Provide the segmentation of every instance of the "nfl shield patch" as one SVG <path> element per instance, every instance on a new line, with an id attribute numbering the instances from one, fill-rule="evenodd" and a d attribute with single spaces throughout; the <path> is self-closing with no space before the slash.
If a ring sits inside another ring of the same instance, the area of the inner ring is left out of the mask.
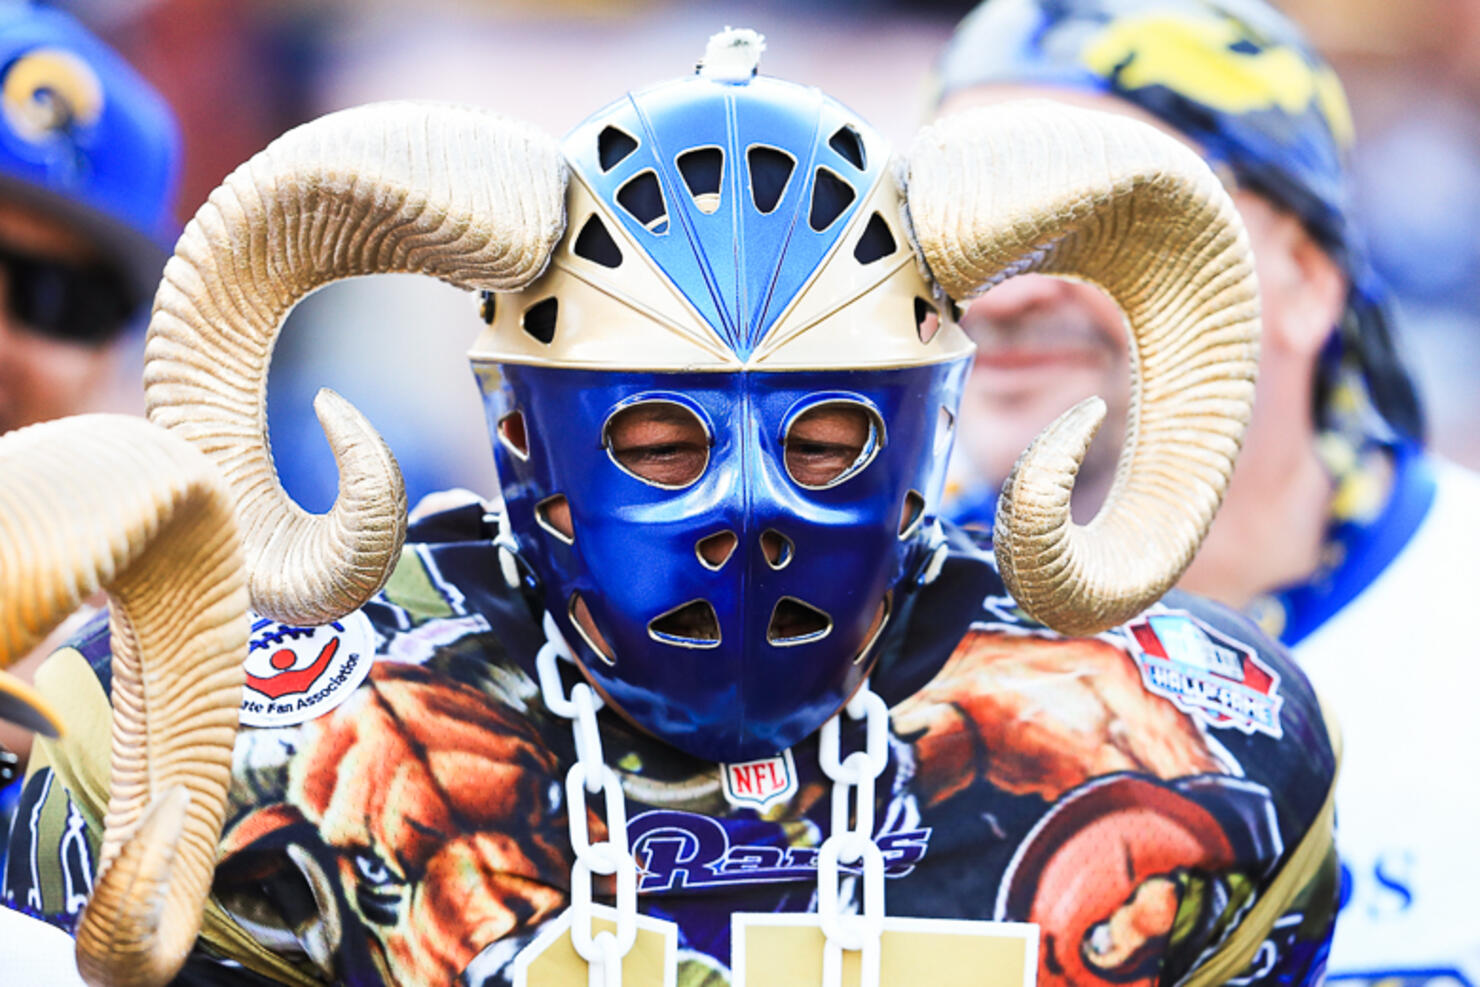
<path id="1" fill-rule="evenodd" d="M 797 790 L 796 774 L 790 750 L 774 756 L 740 763 L 720 765 L 725 799 L 734 806 L 762 811 L 771 805 L 789 799 Z"/>

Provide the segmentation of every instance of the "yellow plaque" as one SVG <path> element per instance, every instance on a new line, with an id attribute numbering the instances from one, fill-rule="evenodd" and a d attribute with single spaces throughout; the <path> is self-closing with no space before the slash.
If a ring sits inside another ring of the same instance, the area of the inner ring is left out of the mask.
<path id="1" fill-rule="evenodd" d="M 1038 927 L 1027 923 L 905 918 L 884 918 L 880 957 L 880 987 L 1034 987 L 1037 971 Z M 820 987 L 825 939 L 815 914 L 738 913 L 732 916 L 732 987 Z M 860 953 L 842 952 L 842 987 L 859 985 Z"/>
<path id="2" fill-rule="evenodd" d="M 550 922 L 515 958 L 513 965 L 513 987 L 588 987 L 588 964 L 575 950 L 570 937 L 570 913 L 569 909 Z M 625 987 L 677 987 L 677 926 L 671 922 L 638 915 L 636 941 L 622 963 L 622 982 Z M 616 932 L 616 910 L 607 906 L 593 905 L 592 934 L 596 935 L 603 931 Z"/>

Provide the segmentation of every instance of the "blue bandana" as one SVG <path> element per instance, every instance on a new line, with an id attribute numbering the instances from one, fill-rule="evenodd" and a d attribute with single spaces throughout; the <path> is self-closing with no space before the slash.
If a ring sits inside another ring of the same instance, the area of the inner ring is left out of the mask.
<path id="1" fill-rule="evenodd" d="M 1336 381 L 1354 370 L 1380 419 L 1369 427 L 1372 432 L 1421 443 L 1425 431 L 1422 410 L 1410 378 L 1396 351 L 1385 292 L 1370 266 L 1360 236 L 1353 227 L 1344 164 L 1352 139 L 1351 117 L 1337 76 L 1286 18 L 1258 0 L 986 0 L 961 23 L 937 65 L 937 99 L 972 86 L 1002 84 L 1053 86 L 1111 94 L 1148 111 L 1197 143 L 1211 163 L 1247 188 L 1296 214 L 1347 275 L 1350 286 L 1346 314 L 1322 356 L 1316 414 L 1327 427 Z"/>

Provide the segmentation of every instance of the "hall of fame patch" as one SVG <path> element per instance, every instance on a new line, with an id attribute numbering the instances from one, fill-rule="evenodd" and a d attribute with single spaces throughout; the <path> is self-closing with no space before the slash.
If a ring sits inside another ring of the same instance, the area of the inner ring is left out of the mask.
<path id="1" fill-rule="evenodd" d="M 1125 626 L 1146 690 L 1170 700 L 1181 710 L 1198 716 L 1213 727 L 1236 728 L 1247 734 L 1259 732 L 1278 739 L 1282 736 L 1278 672 L 1259 659 L 1253 649 L 1183 612 L 1168 611 L 1146 614 Z"/>

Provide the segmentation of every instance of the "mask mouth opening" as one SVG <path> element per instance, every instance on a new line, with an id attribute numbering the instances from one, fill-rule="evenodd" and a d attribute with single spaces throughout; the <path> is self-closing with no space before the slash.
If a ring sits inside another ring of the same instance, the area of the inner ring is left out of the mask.
<path id="1" fill-rule="evenodd" d="M 691 601 L 664 613 L 649 622 L 648 631 L 651 638 L 661 643 L 690 648 L 717 648 L 721 642 L 720 626 L 713 606 L 707 600 L 699 599 Z"/>
<path id="2" fill-rule="evenodd" d="M 793 597 L 781 597 L 775 606 L 767 631 L 767 639 L 770 644 L 777 647 L 793 646 L 818 641 L 830 634 L 833 624 L 832 618 L 824 612 Z"/>

